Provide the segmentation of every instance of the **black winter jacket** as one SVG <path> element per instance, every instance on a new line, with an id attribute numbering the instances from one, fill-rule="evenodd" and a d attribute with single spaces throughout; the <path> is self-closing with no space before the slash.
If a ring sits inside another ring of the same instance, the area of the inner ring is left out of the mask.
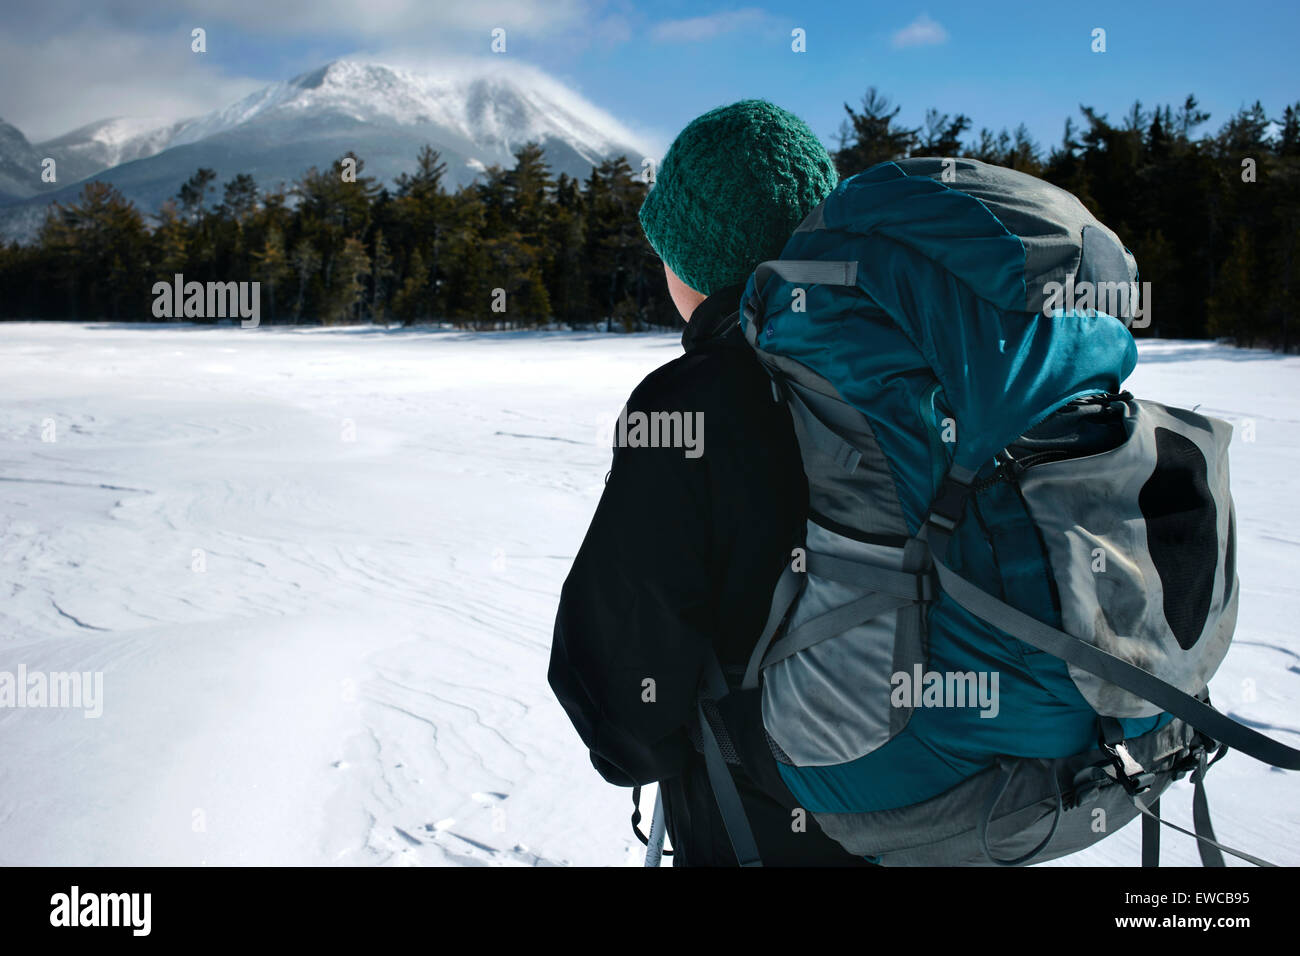
<path id="1" fill-rule="evenodd" d="M 660 782 L 675 865 L 732 865 L 736 863 L 699 753 L 690 741 L 700 679 L 711 646 L 725 668 L 743 668 L 765 621 L 774 585 L 797 540 L 806 512 L 807 488 L 788 411 L 773 401 L 770 381 L 745 341 L 736 320 L 743 285 L 715 292 L 697 307 L 681 338 L 686 354 L 652 372 L 633 392 L 625 409 L 632 424 L 635 412 L 703 413 L 703 451 L 697 458 L 676 447 L 616 447 L 603 496 L 564 586 L 555 626 L 548 680 L 605 779 L 621 787 Z M 823 834 L 809 816 L 804 833 L 791 826 L 795 801 L 777 775 L 762 734 L 758 692 L 731 693 L 722 708 L 745 769 L 732 768 L 764 863 L 782 865 L 850 865 L 861 863 Z"/>

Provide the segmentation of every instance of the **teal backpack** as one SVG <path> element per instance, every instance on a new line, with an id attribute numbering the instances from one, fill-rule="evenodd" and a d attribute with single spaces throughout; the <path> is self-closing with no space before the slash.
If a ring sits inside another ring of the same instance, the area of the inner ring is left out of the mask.
<path id="1" fill-rule="evenodd" d="M 844 181 L 805 219 L 778 258 L 756 268 L 742 298 L 742 328 L 793 419 L 809 484 L 807 529 L 776 587 L 768 620 L 743 677 L 727 678 L 715 663 L 701 693 L 699 739 L 737 860 L 750 866 L 761 861 L 726 764 L 738 761 L 716 702 L 737 686 L 760 691 L 766 745 L 787 788 L 822 829 L 849 852 L 886 865 L 1015 865 L 1058 858 L 1090 845 L 1143 814 L 1143 865 L 1158 863 L 1159 796 L 1173 780 L 1192 774 L 1195 836 L 1205 865 L 1224 865 L 1221 851 L 1263 864 L 1214 840 L 1203 785 L 1206 769 L 1232 746 L 1278 767 L 1300 770 L 1300 754 L 1212 709 L 1206 687 L 1231 644 L 1239 597 L 1226 423 L 1119 391 L 1138 355 L 1128 326 L 1138 313 L 1136 263 L 1117 237 L 1069 193 L 1032 176 L 970 160 L 913 159 L 883 163 Z"/>

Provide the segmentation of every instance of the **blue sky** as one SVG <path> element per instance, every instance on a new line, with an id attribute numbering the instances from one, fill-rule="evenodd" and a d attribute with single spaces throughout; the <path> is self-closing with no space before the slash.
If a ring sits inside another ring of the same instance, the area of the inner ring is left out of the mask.
<path id="1" fill-rule="evenodd" d="M 1295 47 L 1300 35 L 1300 4 L 1145 3 L 1038 3 L 968 2 L 885 5 L 837 2 L 762 7 L 710 6 L 716 21 L 733 29 L 710 36 L 701 28 L 695 41 L 637 39 L 615 49 L 589 51 L 571 71 L 594 100 L 671 134 L 693 116 L 721 103 L 752 96 L 766 97 L 799 114 L 825 139 L 831 140 L 843 117 L 845 100 L 856 107 L 867 87 L 873 84 L 904 109 L 899 118 L 919 126 L 927 107 L 970 115 L 978 127 L 1013 127 L 1023 120 L 1040 141 L 1059 142 L 1063 121 L 1084 102 L 1117 119 L 1139 97 L 1145 104 L 1179 102 L 1191 91 L 1212 114 L 1211 127 L 1244 104 L 1260 97 L 1272 115 L 1300 97 L 1300 70 Z M 654 5 L 660 20 L 698 16 L 698 5 L 672 2 Z M 791 28 L 807 30 L 807 53 L 789 53 Z M 1090 48 L 1093 27 L 1106 29 L 1107 52 L 1094 54 Z M 564 64 L 538 56 L 539 64 L 563 72 Z M 764 10 L 766 15 L 739 16 L 743 10 Z"/>
<path id="2" fill-rule="evenodd" d="M 697 2 L 630 3 L 625 0 L 476 0 L 378 0 L 371 5 L 343 0 L 250 0 L 146 2 L 142 0 L 50 0 L 12 13 L 0 43 L 0 115 L 38 139 L 104 116 L 119 114 L 177 118 L 225 105 L 254 88 L 344 56 L 419 63 L 445 56 L 487 54 L 491 27 L 507 29 L 507 55 L 551 73 L 662 148 L 690 118 L 712 107 L 746 97 L 764 97 L 798 113 L 832 146 L 847 101 L 856 105 L 871 84 L 903 107 L 902 120 L 919 126 L 927 106 L 972 116 L 976 127 L 1013 127 L 1022 120 L 1045 146 L 1059 142 L 1063 120 L 1085 102 L 1117 120 L 1138 97 L 1146 104 L 1177 103 L 1193 91 L 1216 126 L 1235 110 L 1259 97 L 1273 116 L 1300 97 L 1294 45 L 1300 33 L 1300 6 L 1293 2 L 1238 4 L 1147 2 L 1068 4 L 997 2 L 712 4 Z M 208 30 L 208 54 L 197 60 L 188 51 L 189 30 L 197 24 Z M 791 52 L 791 29 L 806 30 L 807 53 Z M 1106 53 L 1091 52 L 1091 30 L 1106 29 Z"/>

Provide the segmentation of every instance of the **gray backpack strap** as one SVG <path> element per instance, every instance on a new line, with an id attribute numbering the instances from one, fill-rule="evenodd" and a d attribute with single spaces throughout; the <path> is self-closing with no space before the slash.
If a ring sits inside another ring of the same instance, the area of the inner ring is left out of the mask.
<path id="1" fill-rule="evenodd" d="M 857 284 L 858 261 L 792 260 L 775 259 L 760 262 L 755 270 L 755 289 L 761 295 L 763 287 L 773 274 L 789 283 L 799 285 L 819 285 L 852 286 Z"/>
<path id="2" fill-rule="evenodd" d="M 1183 720 L 1219 743 L 1283 769 L 1300 770 L 1300 751 L 1272 739 L 1226 716 L 1204 702 L 1124 660 L 1025 614 L 979 588 L 936 559 L 934 565 L 943 591 L 970 613 L 1022 641 L 1129 691 Z"/>
<path id="3" fill-rule="evenodd" d="M 1148 813 L 1141 817 L 1141 866 L 1147 868 L 1159 866 L 1160 841 L 1160 826 L 1161 822 L 1159 806 L 1161 802 L 1157 798 L 1148 809 Z"/>
<path id="4" fill-rule="evenodd" d="M 952 534 L 963 513 L 970 489 L 969 474 L 949 474 L 918 537 L 931 545 L 933 566 L 943 591 L 966 611 L 1017 639 L 1114 684 L 1176 716 L 1220 744 L 1220 756 L 1230 747 L 1281 769 L 1300 769 L 1300 751 L 1274 740 L 1217 711 L 1207 701 L 1191 695 L 1115 655 L 1034 618 L 991 595 L 958 574 L 943 562 Z M 1143 815 L 1143 866 L 1156 866 L 1158 861 L 1158 828 L 1161 823 L 1196 839 L 1204 866 L 1223 866 L 1222 851 L 1260 866 L 1272 866 L 1259 858 L 1225 846 L 1215 841 L 1204 790 L 1204 776 L 1208 766 L 1202 752 L 1193 778 L 1194 788 L 1193 818 L 1195 833 L 1161 819 L 1157 812 L 1142 804 L 1136 793 L 1131 794 L 1132 802 Z"/>
<path id="5" fill-rule="evenodd" d="M 778 582 L 767 624 L 750 657 L 742 687 L 747 690 L 757 687 L 759 675 L 763 669 L 884 613 L 929 601 L 933 596 L 933 579 L 927 571 L 900 571 L 864 564 L 810 551 L 807 555 L 807 572 L 871 592 L 802 623 L 773 644 L 772 639 L 798 593 L 803 577 L 788 566 Z"/>
<path id="6" fill-rule="evenodd" d="M 769 616 L 763 631 L 750 657 L 742 683 L 742 689 L 749 690 L 757 687 L 761 663 L 774 636 L 802 587 L 805 577 L 787 564 L 775 588 Z"/>
<path id="7" fill-rule="evenodd" d="M 737 788 L 725 761 L 717 737 L 704 707 L 704 700 L 718 701 L 730 692 L 717 657 L 711 653 L 705 669 L 705 687 L 697 706 L 702 745 L 709 781 L 735 856 L 740 866 L 762 866 L 760 855 Z"/>
<path id="8" fill-rule="evenodd" d="M 759 299 L 756 307 L 748 302 L 743 306 L 746 319 L 745 334 L 752 346 L 762 328 L 764 307 L 761 299 L 764 287 L 774 274 L 790 284 L 809 286 L 816 285 L 853 286 L 857 285 L 858 261 L 788 260 L 774 259 L 759 263 L 754 272 L 754 288 Z"/>
<path id="9" fill-rule="evenodd" d="M 1143 866 L 1156 866 L 1155 857 L 1148 863 L 1148 825 L 1155 831 L 1151 844 L 1158 853 L 1158 831 L 1161 824 L 1197 840 L 1198 849 L 1203 865 L 1207 867 L 1225 867 L 1225 862 L 1221 853 L 1226 853 L 1261 867 L 1275 867 L 1276 865 L 1253 855 L 1229 847 L 1217 841 L 1209 819 L 1208 802 L 1204 789 L 1204 777 L 1207 764 L 1203 753 L 1192 778 L 1194 785 L 1193 808 L 1193 819 L 1194 833 L 1159 817 L 1158 799 L 1149 807 L 1145 806 L 1137 796 L 1131 796 L 1133 804 L 1143 815 Z"/>
<path id="10" fill-rule="evenodd" d="M 1221 868 L 1226 866 L 1211 823 L 1207 796 L 1204 783 L 1206 773 L 1208 766 L 1205 753 L 1199 755 L 1197 768 L 1191 777 L 1194 786 L 1193 801 L 1193 825 L 1198 841 L 1198 850 L 1203 866 Z M 1248 858 L 1258 865 L 1269 865 L 1255 858 Z M 1242 856 L 1237 851 L 1227 850 L 1235 855 Z"/>
<path id="11" fill-rule="evenodd" d="M 933 577 L 924 569 L 924 560 L 904 560 L 905 571 L 868 565 L 827 554 L 808 551 L 806 569 L 809 574 L 873 592 L 803 623 L 771 647 L 780 627 L 801 592 L 806 576 L 788 566 L 776 586 L 766 625 L 751 654 L 741 687 L 747 690 L 757 688 L 762 669 L 857 625 L 894 609 L 905 615 L 903 624 L 910 642 L 920 642 L 921 611 L 910 606 L 930 601 L 933 596 Z M 797 387 L 789 383 L 777 384 L 779 377 L 773 377 L 774 392 L 788 402 L 802 430 L 800 438 L 829 458 L 837 468 L 852 476 L 864 459 L 863 452 L 815 413 Z M 791 262 L 778 260 L 766 264 L 785 277 L 799 275 L 799 281 L 807 281 L 812 273 L 804 274 L 803 268 L 833 266 L 832 272 L 846 269 L 844 279 L 851 281 L 856 263 Z"/>
<path id="12" fill-rule="evenodd" d="M 871 593 L 855 599 L 846 604 L 838 606 L 803 623 L 782 637 L 767 653 L 760 664 L 760 670 L 787 658 L 862 623 L 873 619 L 880 615 L 912 603 L 914 599 L 882 593 Z"/>
<path id="13" fill-rule="evenodd" d="M 810 551 L 807 555 L 807 566 L 809 572 L 831 580 L 913 601 L 930 601 L 933 596 L 933 578 L 925 571 L 897 571 L 887 568 L 864 564 Z"/>

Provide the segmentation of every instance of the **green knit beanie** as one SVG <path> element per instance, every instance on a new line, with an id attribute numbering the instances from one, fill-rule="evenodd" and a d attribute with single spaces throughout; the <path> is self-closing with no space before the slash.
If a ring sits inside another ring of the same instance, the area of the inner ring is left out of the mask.
<path id="1" fill-rule="evenodd" d="M 686 285 L 706 295 L 744 280 L 759 262 L 777 257 L 799 223 L 834 189 L 838 179 L 833 160 L 807 125 L 794 115 L 764 100 L 745 100 L 704 113 L 684 128 L 669 148 L 639 212 L 639 220 L 653 250 Z"/>

